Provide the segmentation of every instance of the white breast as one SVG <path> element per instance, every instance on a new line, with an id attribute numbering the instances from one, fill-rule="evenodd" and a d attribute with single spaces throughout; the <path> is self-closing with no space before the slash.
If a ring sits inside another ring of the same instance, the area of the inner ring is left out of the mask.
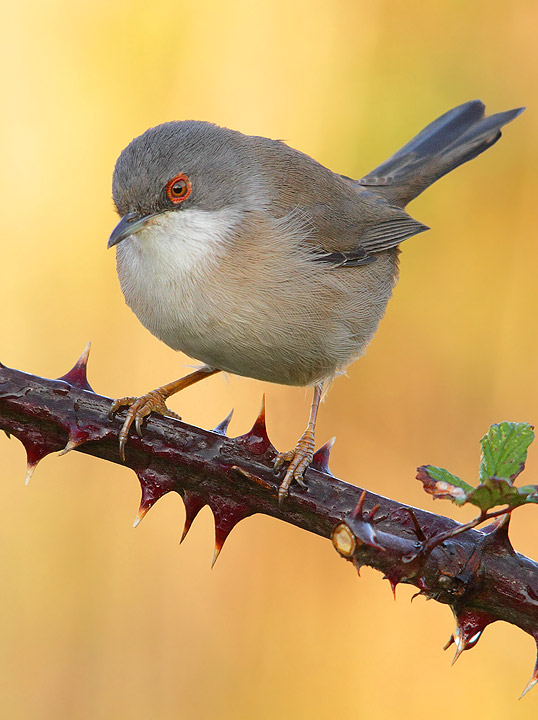
<path id="1" fill-rule="evenodd" d="M 363 352 L 373 334 L 390 295 L 396 270 L 396 255 L 383 253 L 372 265 L 336 271 L 323 263 L 313 263 L 304 240 L 309 229 L 295 212 L 276 221 L 263 213 L 242 212 L 234 208 L 208 212 L 194 209 L 171 211 L 156 216 L 143 230 L 117 245 L 117 265 L 121 286 L 128 304 L 146 327 L 169 346 L 216 368 L 258 379 L 293 385 L 305 385 L 332 377 Z"/>
<path id="2" fill-rule="evenodd" d="M 146 327 L 154 334 L 171 347 L 203 360 L 199 355 L 196 340 L 200 333 L 206 331 L 211 319 L 208 315 L 212 310 L 204 301 L 204 289 L 216 267 L 227 250 L 230 234 L 240 219 L 240 212 L 233 208 L 209 212 L 196 209 L 170 211 L 156 216 L 143 230 L 121 242 L 117 247 L 117 269 L 121 287 L 127 303 Z"/>

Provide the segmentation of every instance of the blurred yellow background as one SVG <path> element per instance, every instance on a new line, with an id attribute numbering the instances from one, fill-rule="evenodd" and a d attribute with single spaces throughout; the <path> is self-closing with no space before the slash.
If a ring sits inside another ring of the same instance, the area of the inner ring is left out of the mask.
<path id="1" fill-rule="evenodd" d="M 368 354 L 333 385 L 317 425 L 319 442 L 338 436 L 331 463 L 335 475 L 391 497 L 464 520 L 471 516 L 427 497 L 414 479 L 416 465 L 432 461 L 472 480 L 478 471 L 479 439 L 493 421 L 538 421 L 536 304 L 538 107 L 538 5 L 530 0 L 471 3 L 467 0 L 372 0 L 217 2 L 23 0 L 3 5 L 1 146 L 2 246 L 0 359 L 7 365 L 52 378 L 65 373 L 91 338 L 90 381 L 97 392 L 114 397 L 143 392 L 179 376 L 189 362 L 152 338 L 123 303 L 107 238 L 117 219 L 111 201 L 111 172 L 120 149 L 148 127 L 170 119 L 207 119 L 245 132 L 282 138 L 337 171 L 358 178 L 381 162 L 437 115 L 466 100 L 480 96 L 492 112 L 528 105 L 494 149 L 440 181 L 410 207 L 412 215 L 433 229 L 404 243 L 399 284 Z M 130 528 L 138 507 L 139 485 L 132 471 L 77 454 L 44 459 L 28 489 L 23 486 L 25 452 L 17 441 L 0 438 L 3 498 L 0 622 L 0 700 L 3 717 L 20 719 L 237 718 L 432 717 L 536 718 L 538 690 L 517 703 L 536 659 L 533 641 L 506 623 L 490 626 L 477 647 L 450 667 L 452 652 L 441 652 L 454 624 L 448 607 L 419 599 L 409 604 L 413 589 L 399 586 L 397 603 L 380 575 L 365 568 L 360 581 L 327 541 L 261 515 L 248 519 L 235 528 L 212 572 L 213 526 L 206 507 L 180 549 L 183 507 L 177 495 L 164 497 L 135 532 Z M 288 450 L 305 427 L 310 396 L 306 391 L 218 375 L 170 401 L 187 421 L 211 428 L 235 406 L 232 435 L 248 430 L 267 390 L 269 434 L 277 447 Z M 538 558 L 537 508 L 516 511 L 511 537 L 517 550 Z M 538 444 L 531 451 L 525 483 L 537 482 Z"/>

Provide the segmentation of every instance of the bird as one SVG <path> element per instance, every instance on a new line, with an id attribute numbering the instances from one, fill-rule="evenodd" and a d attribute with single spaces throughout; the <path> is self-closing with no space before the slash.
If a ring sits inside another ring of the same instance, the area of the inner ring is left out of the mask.
<path id="1" fill-rule="evenodd" d="M 220 371 L 279 384 L 314 388 L 308 425 L 293 450 L 276 454 L 274 471 L 283 476 L 278 487 L 278 503 L 284 502 L 294 481 L 305 487 L 304 474 L 314 455 L 316 422 L 320 403 L 333 379 L 364 353 L 379 324 L 398 278 L 399 246 L 404 240 L 430 229 L 406 213 L 407 204 L 442 176 L 491 147 L 501 137 L 501 128 L 524 111 L 522 107 L 486 116 L 484 103 L 474 99 L 445 112 L 382 164 L 358 180 L 335 172 L 280 140 L 251 136 L 204 121 L 169 121 L 151 128 L 131 141 L 116 160 L 112 185 L 113 201 L 120 218 L 107 243 L 116 249 L 117 272 L 125 301 L 145 327 L 168 346 L 203 363 L 190 374 L 139 397 L 122 397 L 112 404 L 111 417 L 123 407 L 128 408 L 119 436 L 119 449 L 122 460 L 132 424 L 140 436 L 145 418 L 152 412 L 179 418 L 166 405 L 166 400 L 175 393 Z"/>

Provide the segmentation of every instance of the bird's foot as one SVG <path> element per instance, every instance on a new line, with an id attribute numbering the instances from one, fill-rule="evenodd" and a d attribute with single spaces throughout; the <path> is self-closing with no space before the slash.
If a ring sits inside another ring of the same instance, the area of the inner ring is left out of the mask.
<path id="1" fill-rule="evenodd" d="M 121 407 L 128 407 L 127 414 L 119 435 L 119 450 L 122 461 L 125 462 L 125 447 L 127 440 L 129 431 L 134 421 L 137 434 L 142 438 L 142 424 L 144 420 L 150 413 L 154 412 L 181 420 L 181 417 L 167 407 L 165 403 L 166 397 L 157 389 L 146 394 L 140 397 L 125 397 L 115 400 L 109 414 L 110 419 Z"/>
<path id="2" fill-rule="evenodd" d="M 278 498 L 279 504 L 282 504 L 288 494 L 290 486 L 294 480 L 302 487 L 307 487 L 303 477 L 304 473 L 312 461 L 315 447 L 314 433 L 308 429 L 299 440 L 294 450 L 277 454 L 274 464 L 274 469 L 276 473 L 285 463 L 289 463 L 286 473 L 280 485 L 278 492 Z"/>

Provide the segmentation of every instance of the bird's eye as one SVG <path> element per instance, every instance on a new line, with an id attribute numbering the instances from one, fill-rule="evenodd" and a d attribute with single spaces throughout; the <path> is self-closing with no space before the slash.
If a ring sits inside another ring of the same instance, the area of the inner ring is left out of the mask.
<path id="1" fill-rule="evenodd" d="M 180 174 L 172 178 L 167 184 L 166 190 L 169 200 L 175 204 L 183 202 L 191 193 L 191 184 L 189 178 L 183 173 Z"/>

